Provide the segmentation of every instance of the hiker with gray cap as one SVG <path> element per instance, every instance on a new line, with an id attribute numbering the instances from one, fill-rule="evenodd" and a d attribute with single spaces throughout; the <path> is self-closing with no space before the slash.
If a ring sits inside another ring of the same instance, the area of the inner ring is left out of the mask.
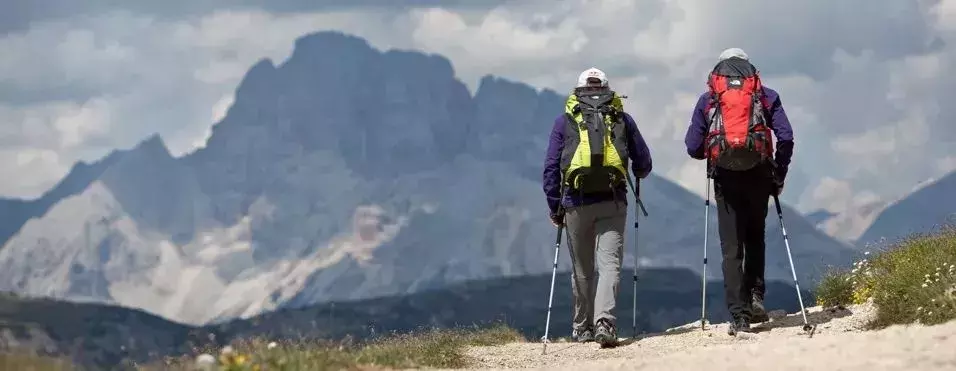
<path id="1" fill-rule="evenodd" d="M 751 323 L 769 321 L 763 302 L 765 291 L 765 220 L 768 213 L 768 197 L 781 195 L 794 146 L 792 129 L 778 93 L 772 89 L 762 85 L 758 70 L 751 63 L 747 54 L 738 47 L 723 50 L 708 79 L 709 91 L 701 94 L 692 115 L 685 139 L 687 153 L 692 159 L 707 160 L 708 194 L 708 211 L 710 179 L 713 179 L 715 196 L 718 212 L 718 223 L 726 303 L 732 319 L 728 333 L 749 332 Z M 771 136 L 771 131 L 776 137 L 776 153 Z"/>

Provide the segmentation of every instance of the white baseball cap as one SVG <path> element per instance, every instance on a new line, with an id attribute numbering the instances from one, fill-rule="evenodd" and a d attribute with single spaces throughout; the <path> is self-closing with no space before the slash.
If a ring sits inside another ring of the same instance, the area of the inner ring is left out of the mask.
<path id="1" fill-rule="evenodd" d="M 579 76 L 577 83 L 577 87 L 585 87 L 588 83 L 588 79 L 595 78 L 600 80 L 602 88 L 608 86 L 608 80 L 606 75 L 602 70 L 592 67 L 582 72 Z"/>
<path id="2" fill-rule="evenodd" d="M 737 57 L 745 60 L 749 60 L 748 56 L 742 49 L 738 48 L 728 48 L 721 53 L 718 59 L 721 61 L 728 59 L 732 57 Z"/>

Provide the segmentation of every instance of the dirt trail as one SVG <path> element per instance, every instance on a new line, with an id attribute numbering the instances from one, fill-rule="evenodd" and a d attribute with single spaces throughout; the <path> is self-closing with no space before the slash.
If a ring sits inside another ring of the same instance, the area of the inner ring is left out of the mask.
<path id="1" fill-rule="evenodd" d="M 937 326 L 897 326 L 878 331 L 863 331 L 863 326 L 873 314 L 873 305 L 861 305 L 843 309 L 824 310 L 818 307 L 808 308 L 809 322 L 816 325 L 812 338 L 802 331 L 802 320 L 800 314 L 780 315 L 769 322 L 755 325 L 758 332 L 734 338 L 726 334 L 726 323 L 708 324 L 706 331 L 701 331 L 699 322 L 672 329 L 664 333 L 641 336 L 635 341 L 625 338 L 617 348 L 601 349 L 594 343 L 583 344 L 556 342 L 548 344 L 546 355 L 542 355 L 542 343 L 520 343 L 494 347 L 477 347 L 469 350 L 469 355 L 476 359 L 480 369 L 603 370 L 755 370 L 852 370 L 867 371 L 890 370 L 956 370 L 956 321 Z"/>

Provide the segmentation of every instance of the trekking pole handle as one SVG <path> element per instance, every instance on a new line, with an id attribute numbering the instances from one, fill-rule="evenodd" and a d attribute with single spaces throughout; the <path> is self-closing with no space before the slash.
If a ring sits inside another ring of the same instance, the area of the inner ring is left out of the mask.
<path id="1" fill-rule="evenodd" d="M 776 210 L 779 216 L 782 218 L 782 209 L 780 205 L 779 197 L 778 192 L 779 194 L 779 189 L 775 184 L 772 192 L 774 192 L 773 196 L 775 203 Z M 776 180 L 776 172 L 774 169 L 776 168 L 776 164 L 771 159 L 771 176 Z"/>
<path id="2" fill-rule="evenodd" d="M 643 203 L 635 186 L 630 177 L 631 176 L 626 176 L 627 182 L 630 187 L 633 194 L 635 198 L 637 205 L 640 209 L 644 216 L 647 217 L 648 215 Z M 640 180 L 638 180 L 639 185 Z"/>

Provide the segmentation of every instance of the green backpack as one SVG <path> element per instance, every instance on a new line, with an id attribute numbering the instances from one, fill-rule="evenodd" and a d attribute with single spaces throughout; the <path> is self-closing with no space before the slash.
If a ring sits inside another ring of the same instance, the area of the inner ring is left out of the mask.
<path id="1" fill-rule="evenodd" d="M 566 121 L 565 140 L 561 158 L 562 185 L 570 191 L 582 194 L 611 192 L 616 186 L 627 181 L 628 154 L 627 149 L 627 135 L 623 109 L 622 96 L 607 88 L 576 88 L 568 97 L 565 108 Z"/>

